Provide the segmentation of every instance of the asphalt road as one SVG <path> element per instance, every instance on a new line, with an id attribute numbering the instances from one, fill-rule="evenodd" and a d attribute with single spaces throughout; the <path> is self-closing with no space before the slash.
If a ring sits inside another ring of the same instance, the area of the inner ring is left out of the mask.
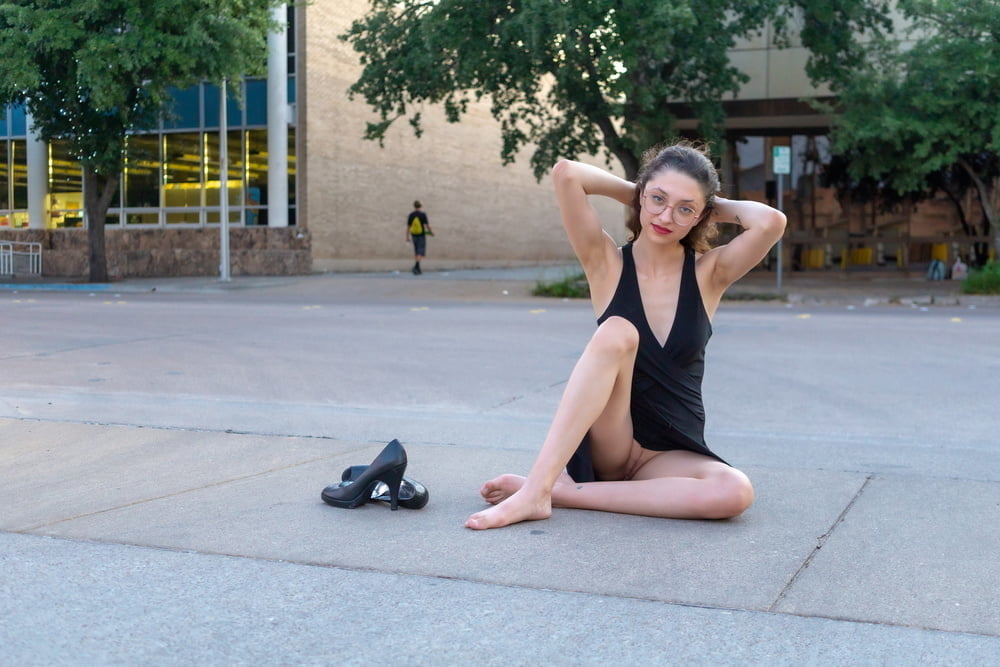
<path id="1" fill-rule="evenodd" d="M 501 472 L 526 472 L 574 362 L 593 330 L 593 315 L 584 303 L 529 298 L 523 274 L 469 275 L 330 276 L 217 283 L 209 281 L 129 281 L 103 289 L 0 290 L 0 508 L 0 664 L 268 664 L 404 662 L 416 664 L 636 663 L 653 661 L 704 664 L 995 664 L 1000 658 L 1000 571 L 999 308 L 829 303 L 725 303 L 715 318 L 705 383 L 708 440 L 715 451 L 750 475 L 758 492 L 756 505 L 735 521 L 694 523 L 559 509 L 550 520 L 480 534 L 461 527 L 465 517 L 480 508 L 479 483 Z M 350 511 L 325 506 L 318 493 L 348 465 L 368 462 L 393 437 L 410 453 L 408 474 L 429 486 L 432 500 L 424 510 L 394 512 L 374 504 Z"/>

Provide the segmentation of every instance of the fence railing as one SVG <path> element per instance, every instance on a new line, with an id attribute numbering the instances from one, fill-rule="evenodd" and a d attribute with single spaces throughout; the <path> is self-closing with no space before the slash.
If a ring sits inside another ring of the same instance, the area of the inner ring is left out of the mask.
<path id="1" fill-rule="evenodd" d="M 41 276 L 42 268 L 42 243 L 31 242 L 0 241 L 0 275 L 8 276 L 21 275 L 34 275 Z"/>

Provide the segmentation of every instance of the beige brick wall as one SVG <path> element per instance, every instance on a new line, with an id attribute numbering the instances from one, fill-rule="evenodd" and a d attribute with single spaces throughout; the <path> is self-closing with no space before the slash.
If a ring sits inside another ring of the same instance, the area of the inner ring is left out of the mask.
<path id="1" fill-rule="evenodd" d="M 530 171 L 528 151 L 515 165 L 501 166 L 499 127 L 485 104 L 474 106 L 459 124 L 447 124 L 439 107 L 422 108 L 425 132 L 418 140 L 404 119 L 390 131 L 384 147 L 362 139 L 365 121 L 377 118 L 362 99 L 348 100 L 347 89 L 360 73 L 360 64 L 350 45 L 336 38 L 368 8 L 366 0 L 320 0 L 306 5 L 303 52 L 306 94 L 303 104 L 307 208 L 306 221 L 312 236 L 314 268 L 322 270 L 338 259 L 410 259 L 413 250 L 405 242 L 404 221 L 414 199 L 421 199 L 436 235 L 428 241 L 428 267 L 438 260 L 478 263 L 572 260 L 572 252 L 561 226 L 548 177 L 538 184 Z M 611 202 L 599 205 L 610 232 L 618 239 L 625 239 L 621 207 Z"/>

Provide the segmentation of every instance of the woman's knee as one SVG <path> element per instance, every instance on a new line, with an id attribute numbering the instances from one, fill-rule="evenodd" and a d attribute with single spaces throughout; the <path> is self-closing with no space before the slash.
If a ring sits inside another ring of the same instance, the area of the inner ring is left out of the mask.
<path id="1" fill-rule="evenodd" d="M 750 507 L 754 500 L 754 490 L 748 477 L 738 470 L 730 468 L 713 475 L 710 479 L 711 483 L 711 489 L 706 500 L 706 518 L 713 519 L 727 519 L 737 517 Z"/>
<path id="2" fill-rule="evenodd" d="M 635 326 L 627 320 L 618 316 L 612 316 L 599 325 L 589 344 L 595 349 L 619 355 L 628 354 L 634 354 L 639 344 L 639 333 Z"/>

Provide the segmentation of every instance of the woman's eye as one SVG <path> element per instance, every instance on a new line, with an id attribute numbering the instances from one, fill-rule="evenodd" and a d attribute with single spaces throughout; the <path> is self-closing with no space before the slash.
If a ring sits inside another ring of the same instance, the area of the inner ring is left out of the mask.
<path id="1" fill-rule="evenodd" d="M 658 195 L 652 195 L 651 198 L 654 203 L 658 205 L 662 205 L 665 204 L 665 199 L 662 197 Z"/>
<path id="2" fill-rule="evenodd" d="M 689 207 L 680 207 L 678 212 L 686 216 L 693 215 L 694 215 L 695 211 Z"/>

